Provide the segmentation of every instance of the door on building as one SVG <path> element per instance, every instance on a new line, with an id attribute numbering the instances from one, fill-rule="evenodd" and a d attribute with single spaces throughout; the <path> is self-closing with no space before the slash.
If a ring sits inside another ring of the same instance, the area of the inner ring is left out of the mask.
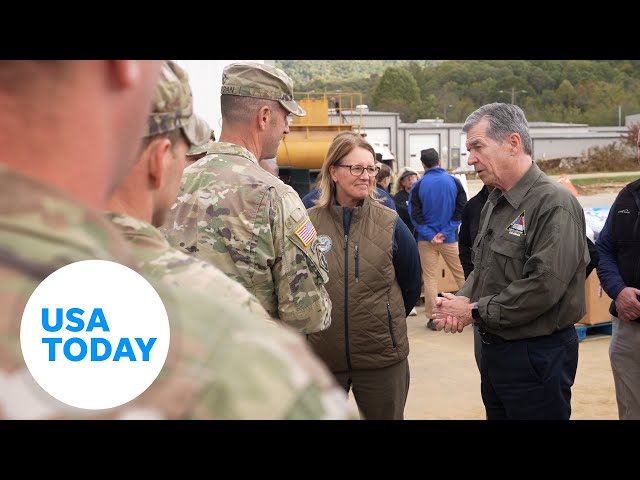
<path id="1" fill-rule="evenodd" d="M 450 162 L 450 166 L 453 170 L 454 169 L 458 168 L 460 165 L 460 148 L 456 147 L 452 147 L 451 149 Z"/>
<path id="2" fill-rule="evenodd" d="M 466 147 L 467 133 L 462 131 L 460 134 L 460 159 L 459 166 L 463 169 L 473 169 L 473 167 L 469 167 L 467 162 L 469 153 Z"/>
<path id="3" fill-rule="evenodd" d="M 366 139 L 374 148 L 377 155 L 379 152 L 382 156 L 382 161 L 394 168 L 393 164 L 395 160 L 395 156 L 392 152 L 390 146 L 390 129 L 386 128 L 363 128 L 361 132 L 366 134 Z"/>
<path id="4" fill-rule="evenodd" d="M 408 165 L 420 172 L 424 170 L 420 159 L 421 151 L 430 148 L 434 148 L 441 156 L 440 145 L 440 134 L 409 134 L 409 156 Z"/>

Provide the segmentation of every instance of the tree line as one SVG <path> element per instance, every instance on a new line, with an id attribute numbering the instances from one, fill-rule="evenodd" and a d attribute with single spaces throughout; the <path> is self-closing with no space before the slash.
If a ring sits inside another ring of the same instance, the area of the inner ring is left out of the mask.
<path id="1" fill-rule="evenodd" d="M 400 112 L 401 122 L 413 123 L 420 118 L 440 118 L 447 122 L 462 123 L 470 113 L 483 104 L 495 102 L 513 102 L 522 107 L 530 121 L 585 123 L 595 126 L 610 126 L 624 124 L 624 115 L 640 112 L 640 60 L 511 60 L 389 61 L 385 60 L 363 61 L 328 60 L 322 61 L 278 60 L 275 64 L 285 70 L 295 81 L 296 91 L 303 92 L 341 91 L 362 93 L 364 102 L 374 111 Z"/>

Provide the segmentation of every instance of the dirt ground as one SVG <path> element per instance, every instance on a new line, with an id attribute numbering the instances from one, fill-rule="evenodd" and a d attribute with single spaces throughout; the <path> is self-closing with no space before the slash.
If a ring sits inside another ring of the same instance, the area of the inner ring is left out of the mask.
<path id="1" fill-rule="evenodd" d="M 608 183 L 600 183 L 582 186 L 577 186 L 575 187 L 579 194 L 586 196 L 591 196 L 596 194 L 609 193 L 613 193 L 617 194 L 627 183 L 611 182 Z"/>

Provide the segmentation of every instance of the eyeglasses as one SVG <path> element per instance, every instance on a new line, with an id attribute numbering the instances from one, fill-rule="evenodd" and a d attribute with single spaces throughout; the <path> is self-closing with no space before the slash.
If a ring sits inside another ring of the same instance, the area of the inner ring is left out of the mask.
<path id="1" fill-rule="evenodd" d="M 333 167 L 344 167 L 350 169 L 350 173 L 354 176 L 361 176 L 365 169 L 369 176 L 375 176 L 379 172 L 380 168 L 376 166 L 370 166 L 366 168 L 360 165 L 339 165 L 337 164 Z"/>

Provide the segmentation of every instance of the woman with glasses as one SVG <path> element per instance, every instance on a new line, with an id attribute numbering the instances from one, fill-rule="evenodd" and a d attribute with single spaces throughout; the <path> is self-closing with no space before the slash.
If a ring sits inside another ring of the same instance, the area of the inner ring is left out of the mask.
<path id="1" fill-rule="evenodd" d="M 375 189 L 375 179 L 378 172 L 373 147 L 355 132 L 344 132 L 335 137 L 323 164 L 319 198 L 315 207 L 308 211 L 318 235 L 313 247 L 328 264 L 330 281 L 325 285 L 332 302 L 332 324 L 325 330 L 307 337 L 316 352 L 325 362 L 346 391 L 352 390 L 361 415 L 365 419 L 402 419 L 409 387 L 408 344 L 406 317 L 415 305 L 420 295 L 421 270 L 419 255 L 415 240 L 404 223 L 395 212 L 381 205 Z"/>

